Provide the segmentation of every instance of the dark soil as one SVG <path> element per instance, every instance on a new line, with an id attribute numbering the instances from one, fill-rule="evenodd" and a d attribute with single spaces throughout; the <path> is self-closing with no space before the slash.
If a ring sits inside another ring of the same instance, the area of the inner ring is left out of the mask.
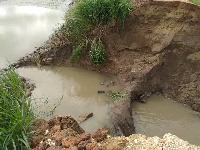
<path id="1" fill-rule="evenodd" d="M 42 65 L 58 65 L 82 67 L 87 69 L 94 70 L 116 74 L 124 88 L 123 92 L 130 93 L 132 101 L 136 100 L 144 102 L 152 93 L 159 93 L 167 97 L 191 107 L 195 111 L 200 112 L 200 67 L 199 63 L 200 59 L 200 7 L 189 3 L 175 1 L 171 2 L 157 1 L 145 2 L 137 2 L 144 4 L 134 8 L 128 18 L 125 25 L 125 29 L 121 31 L 117 30 L 118 25 L 113 23 L 94 30 L 90 35 L 91 39 L 96 36 L 101 32 L 101 38 L 106 48 L 107 54 L 107 60 L 105 64 L 97 67 L 90 62 L 87 54 L 79 62 L 71 63 L 68 60 L 71 54 L 72 46 L 64 33 L 64 26 L 48 41 L 45 44 L 32 54 L 20 60 L 14 65 L 18 67 L 24 65 L 39 63 Z"/>

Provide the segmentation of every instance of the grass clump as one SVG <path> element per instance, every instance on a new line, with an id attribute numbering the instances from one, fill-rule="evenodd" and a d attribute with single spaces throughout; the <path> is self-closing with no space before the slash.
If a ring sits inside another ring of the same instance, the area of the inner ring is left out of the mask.
<path id="1" fill-rule="evenodd" d="M 197 5 L 200 5 L 200 0 L 191 0 L 189 1 Z"/>
<path id="2" fill-rule="evenodd" d="M 130 0 L 81 0 L 74 4 L 74 5 L 67 13 L 65 16 L 66 33 L 73 43 L 75 48 L 72 53 L 72 57 L 74 57 L 70 59 L 71 61 L 78 60 L 80 57 L 82 53 L 80 47 L 86 48 L 80 43 L 85 43 L 82 41 L 86 41 L 87 37 L 87 33 L 95 27 L 103 24 L 107 24 L 109 22 L 114 21 L 120 24 L 120 28 L 124 28 L 124 23 L 126 18 L 132 7 Z"/>
<path id="3" fill-rule="evenodd" d="M 120 92 L 111 92 L 106 95 L 108 96 L 112 99 L 115 100 L 119 100 L 121 98 L 131 98 L 131 96 L 129 94 Z"/>
<path id="4" fill-rule="evenodd" d="M 28 139 L 31 135 L 30 127 L 32 124 L 35 117 L 30 104 L 30 100 L 26 95 L 26 90 L 24 90 L 24 86 L 19 76 L 14 70 L 11 65 L 7 71 L 1 70 L 0 71 L 0 147 L 4 150 L 21 150 L 25 147 L 30 150 L 29 142 L 28 144 Z"/>
<path id="5" fill-rule="evenodd" d="M 91 49 L 89 53 L 90 60 L 91 60 L 93 64 L 98 65 L 96 66 L 103 64 L 106 60 L 106 52 L 104 47 L 99 38 L 98 42 L 96 42 L 96 38 L 92 43 L 91 45 Z"/>

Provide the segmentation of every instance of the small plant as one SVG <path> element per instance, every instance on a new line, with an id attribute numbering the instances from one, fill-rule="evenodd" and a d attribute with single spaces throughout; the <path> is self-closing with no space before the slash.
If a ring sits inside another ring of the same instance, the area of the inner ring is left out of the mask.
<path id="1" fill-rule="evenodd" d="M 191 0 L 189 1 L 197 5 L 200 5 L 200 0 Z"/>
<path id="2" fill-rule="evenodd" d="M 95 41 L 94 39 L 91 45 L 91 49 L 89 53 L 90 60 L 91 60 L 93 64 L 98 65 L 96 66 L 103 64 L 106 60 L 106 52 L 104 47 L 99 38 L 98 42 L 97 43 L 95 38 Z"/>
<path id="3" fill-rule="evenodd" d="M 115 100 L 119 100 L 121 98 L 130 98 L 132 97 L 128 94 L 120 92 L 111 92 L 106 95 L 108 96 L 112 99 Z"/>
<path id="4" fill-rule="evenodd" d="M 0 70 L 0 141 L 0 145 L 3 150 L 22 150 L 25 146 L 27 149 L 31 149 L 28 142 L 28 139 L 31 135 L 30 127 L 32 124 L 35 117 L 30 104 L 30 100 L 26 95 L 26 90 L 24 90 L 24 86 L 18 75 L 14 70 L 10 65 L 8 71 Z"/>

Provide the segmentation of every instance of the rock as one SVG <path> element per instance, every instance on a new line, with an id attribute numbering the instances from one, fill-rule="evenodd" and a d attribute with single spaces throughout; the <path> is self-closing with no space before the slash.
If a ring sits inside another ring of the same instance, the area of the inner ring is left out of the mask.
<path id="1" fill-rule="evenodd" d="M 69 114 L 68 116 L 66 116 L 62 117 L 61 123 L 61 127 L 62 131 L 64 129 L 70 128 L 77 132 L 79 134 L 84 133 L 84 131 L 79 125 L 77 121 L 73 119 Z"/>
<path id="2" fill-rule="evenodd" d="M 123 98 L 121 99 L 117 102 L 113 104 L 113 105 L 110 109 L 109 114 L 112 120 L 117 127 L 119 127 L 119 128 L 124 135 L 127 136 L 131 135 L 131 134 L 135 133 L 134 123 L 132 117 L 132 116 L 131 99 L 127 98 Z"/>
<path id="3" fill-rule="evenodd" d="M 56 146 L 60 146 L 62 143 L 62 139 L 65 138 L 66 130 L 61 130 L 57 132 L 52 135 L 52 139 L 56 141 L 55 142 Z"/>
<path id="4" fill-rule="evenodd" d="M 103 81 L 99 84 L 104 85 L 104 81 Z"/>
<path id="5" fill-rule="evenodd" d="M 86 132 L 78 136 L 80 137 L 82 141 L 89 140 L 90 140 L 91 136 L 92 135 L 88 132 Z"/>
<path id="6" fill-rule="evenodd" d="M 45 150 L 66 150 L 68 149 L 56 146 L 51 146 Z"/>
<path id="7" fill-rule="evenodd" d="M 62 117 L 60 116 L 53 116 L 48 122 L 48 123 L 50 127 L 50 128 L 56 125 L 60 125 L 60 124 Z"/>
<path id="8" fill-rule="evenodd" d="M 66 148 L 68 148 L 72 147 L 77 146 L 80 141 L 80 139 L 76 139 L 76 137 L 71 137 L 73 138 L 66 138 L 62 139 L 62 146 Z"/>
<path id="9" fill-rule="evenodd" d="M 93 113 L 87 113 L 80 115 L 78 119 L 78 123 L 80 123 L 92 117 L 93 115 Z"/>
<path id="10" fill-rule="evenodd" d="M 78 145 L 78 150 L 86 150 L 86 146 L 89 142 L 90 144 L 90 140 L 84 140 L 86 141 L 81 141 Z"/>
<path id="11" fill-rule="evenodd" d="M 88 143 L 86 146 L 86 150 L 93 150 L 97 145 L 97 143 L 95 142 L 91 143 Z"/>
<path id="12" fill-rule="evenodd" d="M 57 132 L 61 130 L 61 128 L 59 124 L 58 124 L 54 126 L 50 129 L 51 134 L 52 133 L 53 133 Z"/>
<path id="13" fill-rule="evenodd" d="M 38 147 L 37 146 L 36 150 L 45 150 L 51 146 L 45 142 L 42 143 L 40 143 Z"/>
<path id="14" fill-rule="evenodd" d="M 115 85 L 115 82 L 114 81 L 110 81 L 110 85 L 113 86 Z"/>
<path id="15" fill-rule="evenodd" d="M 94 150 L 106 150 L 107 149 L 106 146 L 98 146 L 93 149 Z M 114 149 L 113 148 L 113 150 L 114 150 Z"/>
<path id="16" fill-rule="evenodd" d="M 107 137 L 108 130 L 104 128 L 99 128 L 92 136 L 92 137 L 95 141 L 99 142 L 103 140 Z"/>
<path id="17" fill-rule="evenodd" d="M 90 142 L 91 134 L 86 132 L 86 133 L 81 134 L 76 136 L 76 137 L 67 138 L 63 138 L 62 141 L 62 146 L 68 148 L 75 146 L 78 146 L 78 149 L 85 149 L 87 144 Z"/>

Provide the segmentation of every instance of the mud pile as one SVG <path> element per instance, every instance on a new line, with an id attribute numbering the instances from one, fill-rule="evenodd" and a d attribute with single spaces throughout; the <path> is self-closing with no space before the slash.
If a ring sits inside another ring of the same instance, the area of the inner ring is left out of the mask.
<path id="1" fill-rule="evenodd" d="M 105 64 L 97 67 L 92 64 L 86 54 L 79 62 L 74 63 L 70 63 L 68 59 L 71 53 L 72 45 L 65 35 L 65 30 L 64 26 L 62 27 L 45 44 L 32 54 L 21 59 L 14 66 L 18 67 L 18 66 L 30 64 L 45 65 L 55 65 L 74 66 L 86 68 L 91 70 L 95 70 L 107 72 L 117 75 L 121 83 L 125 87 L 123 92 L 130 93 L 132 102 L 134 100 L 145 102 L 148 97 L 154 93 L 158 93 L 191 107 L 195 111 L 200 112 L 200 67 L 199 63 L 200 57 L 200 7 L 194 4 L 175 1 L 144 1 L 143 5 L 134 8 L 128 18 L 125 24 L 125 29 L 120 32 L 117 29 L 117 25 L 112 23 L 108 25 L 97 28 L 89 35 L 92 39 L 101 32 L 101 38 L 106 48 L 107 54 L 108 56 Z M 128 120 L 117 120 L 113 119 L 120 127 L 119 122 L 123 123 L 125 128 L 132 124 L 132 118 L 123 116 L 119 117 L 122 113 L 120 112 L 114 112 L 115 118 L 128 118 Z M 131 104 L 128 100 L 126 105 L 126 107 L 121 110 L 128 112 Z M 128 136 L 133 132 L 129 132 Z M 111 113 L 114 111 L 112 108 Z"/>

